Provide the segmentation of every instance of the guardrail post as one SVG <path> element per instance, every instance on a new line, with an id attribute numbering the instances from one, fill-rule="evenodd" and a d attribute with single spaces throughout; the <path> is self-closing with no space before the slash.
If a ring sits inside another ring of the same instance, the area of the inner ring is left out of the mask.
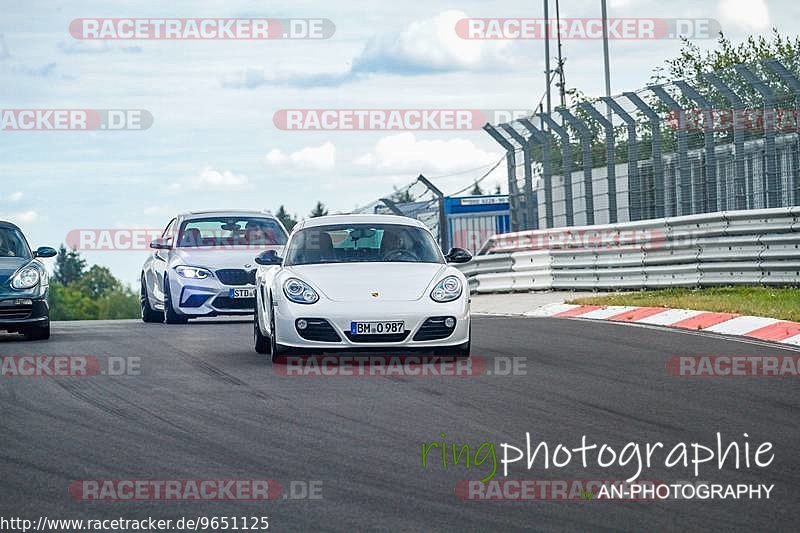
<path id="1" fill-rule="evenodd" d="M 542 132 L 536 128 L 534 124 L 527 118 L 523 118 L 518 121 L 532 134 L 530 140 L 541 145 L 542 153 L 542 178 L 545 196 L 544 200 L 545 206 L 545 228 L 551 228 L 554 226 L 552 189 L 552 172 L 550 162 L 550 135 Z"/>
<path id="2" fill-rule="evenodd" d="M 577 106 L 584 111 L 594 120 L 604 127 L 605 134 L 607 173 L 609 216 L 609 223 L 614 223 L 618 222 L 617 205 L 616 178 L 615 171 L 615 140 L 613 123 L 599 112 L 593 105 L 588 102 L 581 102 Z"/>
<path id="3" fill-rule="evenodd" d="M 665 203 L 664 199 L 665 189 L 665 185 L 662 156 L 661 141 L 661 129 L 660 124 L 661 120 L 657 113 L 635 93 L 631 92 L 625 92 L 622 94 L 635 105 L 637 109 L 643 113 L 648 119 L 651 127 L 652 149 L 652 162 L 654 186 L 654 208 L 651 213 L 656 218 L 662 218 L 665 214 Z"/>
<path id="4" fill-rule="evenodd" d="M 591 144 L 592 134 L 588 127 L 578 118 L 565 108 L 558 108 L 556 111 L 561 114 L 564 120 L 572 126 L 577 131 L 581 141 L 583 153 L 584 183 L 584 189 L 586 216 L 586 225 L 595 225 L 594 208 L 594 198 L 592 178 Z"/>
<path id="5" fill-rule="evenodd" d="M 746 66 L 741 64 L 732 67 L 738 74 L 761 95 L 763 102 L 763 109 L 764 113 L 763 122 L 766 162 L 766 177 L 762 180 L 764 191 L 765 207 L 771 208 L 780 207 L 780 193 L 781 189 L 778 176 L 777 153 L 775 139 L 775 95 L 768 85 Z"/>
<path id="6" fill-rule="evenodd" d="M 516 177 L 516 166 L 515 147 L 503 137 L 504 136 L 490 124 L 487 123 L 483 128 L 497 142 L 506 150 L 506 158 L 508 179 L 511 231 L 519 231 L 520 227 L 519 220 L 519 194 Z"/>
<path id="7" fill-rule="evenodd" d="M 714 120 L 711 102 L 683 80 L 673 82 L 685 96 L 697 104 L 703 111 L 703 124 L 705 151 L 705 167 L 706 177 L 705 184 L 706 212 L 714 212 L 727 209 L 727 185 L 724 180 L 717 181 L 716 147 L 714 139 Z M 718 196 L 717 191 L 718 182 L 721 190 Z"/>
<path id="8" fill-rule="evenodd" d="M 667 216 L 683 215 L 706 211 L 707 201 L 700 183 L 692 183 L 691 170 L 688 159 L 688 146 L 686 113 L 682 106 L 661 86 L 651 86 L 649 88 L 661 102 L 665 104 L 677 116 L 677 126 L 678 170 L 680 180 L 680 189 L 670 184 L 671 189 L 667 203 L 669 209 L 666 213 Z M 680 214 L 678 210 L 678 190 L 680 190 Z"/>
<path id="9" fill-rule="evenodd" d="M 734 154 L 734 177 L 733 181 L 734 209 L 741 210 L 748 208 L 747 184 L 748 178 L 745 172 L 744 149 L 744 141 L 743 137 L 744 127 L 742 114 L 745 107 L 743 100 L 715 73 L 705 73 L 704 77 L 731 105 L 733 116 Z M 750 177 L 750 189 L 752 191 L 752 181 Z"/>
<path id="10" fill-rule="evenodd" d="M 613 112 L 617 114 L 627 125 L 628 139 L 628 163 L 629 215 L 631 222 L 642 219 L 643 197 L 640 190 L 638 172 L 638 153 L 637 148 L 636 119 L 629 114 L 611 97 L 601 97 L 601 100 L 609 106 Z"/>
<path id="11" fill-rule="evenodd" d="M 792 171 L 790 177 L 791 188 L 793 192 L 793 205 L 800 205 L 800 79 L 783 65 L 779 60 L 771 59 L 763 62 L 766 66 L 780 78 L 782 82 L 788 86 L 795 95 L 795 124 L 797 136 L 794 149 L 792 152 Z"/>
<path id="12" fill-rule="evenodd" d="M 537 225 L 534 220 L 535 213 L 533 203 L 532 172 L 532 142 L 524 137 L 519 133 L 510 124 L 501 124 L 501 128 L 516 142 L 519 144 L 523 153 L 524 163 L 524 179 L 525 197 L 524 222 L 521 227 L 524 229 L 535 229 Z"/>
<path id="13" fill-rule="evenodd" d="M 569 133 L 549 115 L 543 113 L 539 115 L 548 125 L 562 140 L 562 175 L 564 182 L 566 224 L 569 228 L 574 225 L 574 214 L 572 184 L 572 150 Z"/>

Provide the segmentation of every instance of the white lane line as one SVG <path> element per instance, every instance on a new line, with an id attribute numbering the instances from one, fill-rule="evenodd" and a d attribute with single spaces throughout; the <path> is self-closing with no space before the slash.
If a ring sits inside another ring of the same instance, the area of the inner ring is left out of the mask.
<path id="1" fill-rule="evenodd" d="M 702 311 L 680 309 L 669 309 L 657 314 L 635 321 L 637 323 L 656 325 L 662 325 L 667 326 L 681 321 L 690 318 L 697 316 L 705 312 Z"/>
<path id="2" fill-rule="evenodd" d="M 581 306 L 578 305 L 558 303 L 553 304 L 548 304 L 522 314 L 525 316 L 532 317 L 549 317 Z"/>
<path id="3" fill-rule="evenodd" d="M 739 335 L 744 335 L 754 330 L 780 322 L 778 319 L 750 316 L 740 316 L 704 329 L 707 331 L 724 334 Z"/>
<path id="4" fill-rule="evenodd" d="M 634 306 L 609 306 L 599 309 L 577 316 L 580 318 L 591 319 L 606 319 L 616 315 L 638 309 Z"/>

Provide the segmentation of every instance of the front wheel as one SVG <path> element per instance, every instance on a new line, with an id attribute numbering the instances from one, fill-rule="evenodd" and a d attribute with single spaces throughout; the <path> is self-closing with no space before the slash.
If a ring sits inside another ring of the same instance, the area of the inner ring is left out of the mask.
<path id="1" fill-rule="evenodd" d="M 165 275 L 164 282 L 164 292 L 165 296 L 164 300 L 165 316 L 165 320 L 167 324 L 187 324 L 189 319 L 185 316 L 175 311 L 172 303 L 170 287 L 168 277 Z"/>
<path id="2" fill-rule="evenodd" d="M 46 340 L 50 338 L 50 327 L 49 323 L 44 326 L 37 326 L 31 327 L 22 332 L 26 340 L 35 341 L 42 340 Z"/>
<path id="3" fill-rule="evenodd" d="M 258 311 L 255 312 L 254 319 L 254 341 L 255 351 L 260 354 L 267 354 L 271 352 L 271 340 L 268 336 L 263 335 L 260 329 L 258 321 Z"/>
<path id="4" fill-rule="evenodd" d="M 141 316 L 144 323 L 163 323 L 164 319 L 164 313 L 153 309 L 149 302 L 149 298 L 147 294 L 146 284 L 143 272 L 142 277 L 140 296 L 141 310 Z"/>

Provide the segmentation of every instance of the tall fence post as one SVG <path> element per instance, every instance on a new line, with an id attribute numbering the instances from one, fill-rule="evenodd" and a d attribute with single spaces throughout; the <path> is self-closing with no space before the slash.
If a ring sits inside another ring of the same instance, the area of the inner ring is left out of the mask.
<path id="1" fill-rule="evenodd" d="M 687 127 L 686 113 L 682 106 L 661 86 L 651 86 L 649 88 L 663 104 L 667 106 L 677 119 L 678 172 L 680 188 L 676 187 L 671 183 L 666 205 L 667 205 L 666 216 L 683 215 L 706 211 L 706 203 L 705 193 L 699 180 L 692 183 L 691 169 L 689 165 Z M 679 213 L 678 208 L 678 192 L 680 192 L 680 202 L 681 208 Z"/>
<path id="2" fill-rule="evenodd" d="M 710 101 L 702 95 L 693 87 L 683 80 L 679 80 L 674 82 L 683 95 L 698 105 L 702 109 L 705 153 L 705 184 L 706 212 L 715 212 L 719 209 L 727 209 L 727 197 L 726 184 L 724 180 L 718 181 L 717 176 L 716 149 L 714 138 L 714 124 L 713 107 Z M 717 193 L 718 183 L 721 190 Z"/>
<path id="3" fill-rule="evenodd" d="M 795 96 L 795 112 L 794 116 L 796 136 L 794 148 L 792 151 L 792 170 L 790 174 L 790 189 L 792 190 L 793 200 L 792 205 L 800 205 L 800 79 L 783 65 L 779 60 L 771 59 L 763 62 L 766 66 L 780 78 L 782 82 L 790 88 Z"/>
<path id="4" fill-rule="evenodd" d="M 541 146 L 542 154 L 542 182 L 544 190 L 545 218 L 545 228 L 552 228 L 554 225 L 552 187 L 552 172 L 550 162 L 550 135 L 542 132 L 527 118 L 523 118 L 518 121 L 531 133 L 531 141 L 537 143 Z"/>
<path id="5" fill-rule="evenodd" d="M 568 110 L 564 108 L 558 108 L 557 111 L 563 118 L 568 123 L 576 130 L 580 138 L 583 152 L 584 185 L 584 189 L 586 216 L 586 225 L 595 225 L 594 206 L 594 195 L 592 179 L 592 168 L 591 145 L 592 133 L 585 123 L 574 115 Z"/>
<path id="6" fill-rule="evenodd" d="M 716 73 L 705 73 L 704 78 L 730 103 L 733 116 L 734 160 L 733 193 L 734 197 L 734 208 L 738 210 L 748 209 L 747 183 L 748 179 L 745 171 L 744 148 L 744 140 L 743 135 L 744 131 L 743 114 L 745 106 L 743 101 Z M 748 188 L 752 191 L 752 182 Z M 727 203 L 730 208 L 730 202 Z"/>
<path id="7" fill-rule="evenodd" d="M 779 207 L 781 187 L 778 178 L 777 154 L 775 136 L 775 95 L 768 85 L 746 66 L 740 64 L 733 67 L 738 74 L 761 95 L 763 102 L 763 125 L 766 165 L 766 176 L 762 181 L 765 201 L 764 206 L 770 208 Z"/>
<path id="8" fill-rule="evenodd" d="M 535 215 L 533 190 L 532 183 L 532 163 L 531 142 L 520 134 L 510 124 L 502 124 L 501 126 L 512 139 L 519 144 L 523 152 L 524 166 L 525 211 L 524 209 L 525 220 L 522 229 L 534 229 L 538 225 L 534 219 Z"/>
<path id="9" fill-rule="evenodd" d="M 487 123 L 483 128 L 497 142 L 506 150 L 506 158 L 508 178 L 511 231 L 519 231 L 520 227 L 519 220 L 519 194 L 516 176 L 516 166 L 515 147 L 505 139 L 503 135 L 490 124 Z"/>
<path id="10" fill-rule="evenodd" d="M 568 227 L 574 225 L 574 212 L 572 182 L 572 150 L 569 133 L 549 115 L 545 114 L 538 114 L 547 124 L 562 140 L 562 174 L 564 185 L 566 224 Z"/>
<path id="11" fill-rule="evenodd" d="M 588 114 L 591 118 L 597 122 L 604 128 L 606 148 L 607 178 L 608 201 L 609 211 L 609 223 L 618 223 L 617 204 L 615 152 L 615 139 L 613 123 L 605 117 L 589 102 L 581 102 L 577 106 Z"/>
<path id="12" fill-rule="evenodd" d="M 631 92 L 625 92 L 622 94 L 635 105 L 637 109 L 645 115 L 650 123 L 651 128 L 652 166 L 653 171 L 654 191 L 653 208 L 650 212 L 651 216 L 658 218 L 664 217 L 665 211 L 665 186 L 661 142 L 661 120 L 657 113 L 635 93 Z"/>
<path id="13" fill-rule="evenodd" d="M 601 100 L 626 123 L 628 136 L 628 162 L 629 216 L 631 221 L 641 220 L 642 216 L 644 200 L 640 190 L 640 182 L 638 174 L 638 154 L 637 143 L 636 122 L 635 118 L 628 113 L 611 97 L 601 97 Z"/>

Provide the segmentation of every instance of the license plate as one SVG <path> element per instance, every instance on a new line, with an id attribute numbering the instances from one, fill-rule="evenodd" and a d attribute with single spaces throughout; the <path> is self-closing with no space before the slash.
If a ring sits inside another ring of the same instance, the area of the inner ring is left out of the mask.
<path id="1" fill-rule="evenodd" d="M 255 288 L 238 288 L 236 289 L 230 289 L 229 293 L 229 297 L 233 299 L 237 299 L 254 298 L 255 296 Z"/>
<path id="2" fill-rule="evenodd" d="M 351 334 L 356 335 L 369 335 L 392 334 L 396 334 L 403 333 L 405 329 L 403 321 L 373 321 L 355 322 L 351 322 Z"/>

